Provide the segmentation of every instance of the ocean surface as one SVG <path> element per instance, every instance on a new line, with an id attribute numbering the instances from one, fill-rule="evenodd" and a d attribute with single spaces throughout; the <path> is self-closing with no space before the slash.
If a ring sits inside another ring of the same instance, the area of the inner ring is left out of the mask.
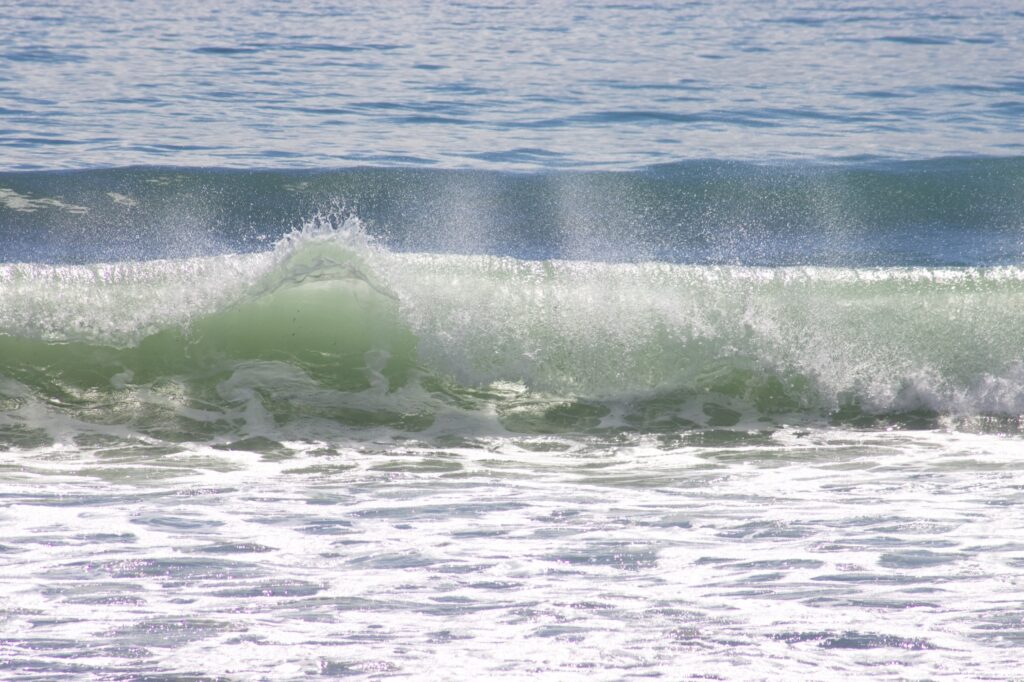
<path id="1" fill-rule="evenodd" d="M 1024 9 L 1017 2 L 547 2 L 42 3 L 17 0 L 0 4 L 0 675 L 2 680 L 550 679 L 555 680 L 1024 680 Z"/>

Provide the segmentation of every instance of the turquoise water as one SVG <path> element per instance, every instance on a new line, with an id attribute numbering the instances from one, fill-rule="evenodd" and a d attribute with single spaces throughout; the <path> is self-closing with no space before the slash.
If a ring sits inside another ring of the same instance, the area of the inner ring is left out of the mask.
<path id="1" fill-rule="evenodd" d="M 12 4 L 0 10 L 0 546 L 0 675 L 6 679 L 718 679 L 1011 680 L 1020 678 L 1024 565 L 1024 305 L 1024 170 L 1020 62 L 1024 15 L 1013 3 L 878 6 L 715 3 L 345 4 L 304 2 L 182 8 L 153 4 Z"/>

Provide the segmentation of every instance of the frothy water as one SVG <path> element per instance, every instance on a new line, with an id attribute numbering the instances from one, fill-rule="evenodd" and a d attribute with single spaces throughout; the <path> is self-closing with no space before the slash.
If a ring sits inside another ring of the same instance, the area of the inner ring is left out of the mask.
<path id="1" fill-rule="evenodd" d="M 566 438 L 464 436 L 441 445 L 414 439 L 280 444 L 254 440 L 229 446 L 135 442 L 13 450 L 3 455 L 5 485 L 4 538 L 5 669 L 14 676 L 93 675 L 275 677 L 522 677 L 538 674 L 609 679 L 656 675 L 748 679 L 822 674 L 859 678 L 1013 679 L 1019 661 L 1020 609 L 1014 585 L 1022 556 L 1019 443 L 988 435 L 779 430 L 759 436 L 712 437 L 699 444 Z"/>

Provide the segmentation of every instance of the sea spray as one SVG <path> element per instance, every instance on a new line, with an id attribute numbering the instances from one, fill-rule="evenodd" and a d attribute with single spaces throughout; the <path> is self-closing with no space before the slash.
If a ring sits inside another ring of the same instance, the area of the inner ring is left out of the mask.
<path id="1" fill-rule="evenodd" d="M 630 171 L 549 171 L 529 173 L 411 168 L 351 168 L 295 170 L 243 170 L 145 167 L 83 170 L 79 172 L 0 173 L 0 185 L 26 200 L 0 202 L 0 262 L 96 263 L 261 252 L 302 225 L 310 217 L 342 202 L 341 214 L 358 214 L 367 233 L 395 251 L 507 256 L 523 259 L 754 265 L 813 265 L 870 267 L 1019 264 L 1024 254 L 1024 161 L 1020 158 L 952 158 L 917 161 L 870 160 L 846 163 L 759 163 L 711 160 L 686 161 Z"/>

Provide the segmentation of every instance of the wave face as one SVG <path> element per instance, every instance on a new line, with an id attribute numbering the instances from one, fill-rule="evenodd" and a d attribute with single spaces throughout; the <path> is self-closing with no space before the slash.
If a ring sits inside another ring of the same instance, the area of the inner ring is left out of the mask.
<path id="1" fill-rule="evenodd" d="M 802 420 L 864 424 L 927 425 L 946 417 L 996 420 L 1000 429 L 1017 423 L 1024 407 L 1024 267 L 778 267 L 521 259 L 508 256 L 402 252 L 369 237 L 359 219 L 320 217 L 261 252 L 85 265 L 16 263 L 0 265 L 0 433 L 7 446 L 24 446 L 83 434 L 131 431 L 144 437 L 183 441 L 262 437 L 284 439 L 385 428 L 424 434 L 481 429 L 494 432 L 677 433 L 725 428 L 755 429 Z"/>
<path id="2" fill-rule="evenodd" d="M 391 250 L 512 256 L 516 258 L 775 266 L 813 265 L 861 267 L 1007 265 L 1024 261 L 1024 157 L 770 165 L 714 161 L 691 161 L 630 172 L 557 172 L 526 174 L 398 168 L 366 168 L 306 171 L 240 171 L 163 168 L 130 168 L 65 172 L 0 173 L 0 262 L 93 263 L 262 251 L 300 227 L 304 219 L 339 201 L 362 219 L 367 232 Z"/>

